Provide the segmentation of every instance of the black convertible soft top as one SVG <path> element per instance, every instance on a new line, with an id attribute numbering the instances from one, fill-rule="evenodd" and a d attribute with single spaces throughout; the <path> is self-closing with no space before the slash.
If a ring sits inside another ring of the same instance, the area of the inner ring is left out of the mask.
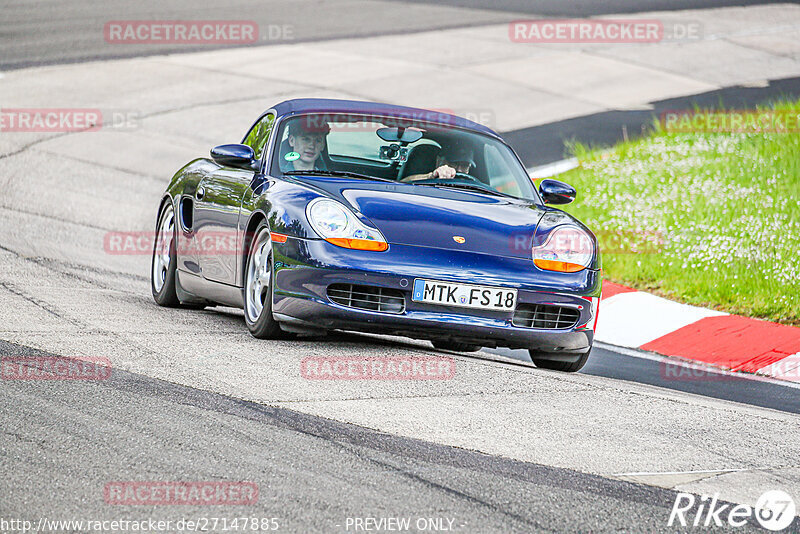
<path id="1" fill-rule="evenodd" d="M 379 103 L 349 100 L 305 98 L 283 101 L 273 107 L 278 116 L 306 113 L 355 114 L 396 117 L 410 121 L 429 122 L 455 127 L 469 129 L 500 138 L 498 134 L 489 128 L 473 121 L 453 115 L 442 110 L 431 110 Z"/>

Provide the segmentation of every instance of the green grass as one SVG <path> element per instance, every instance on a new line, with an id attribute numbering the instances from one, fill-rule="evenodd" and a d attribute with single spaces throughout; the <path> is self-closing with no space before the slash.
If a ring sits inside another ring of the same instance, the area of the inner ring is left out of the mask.
<path id="1" fill-rule="evenodd" d="M 604 278 L 688 303 L 800 326 L 800 133 L 670 133 L 657 125 L 649 137 L 620 144 L 607 151 L 576 145 L 570 147 L 580 164 L 578 168 L 557 177 L 578 189 L 578 199 L 564 209 L 578 217 L 597 233 L 602 247 Z M 775 109 L 800 114 L 800 102 L 774 104 Z"/>

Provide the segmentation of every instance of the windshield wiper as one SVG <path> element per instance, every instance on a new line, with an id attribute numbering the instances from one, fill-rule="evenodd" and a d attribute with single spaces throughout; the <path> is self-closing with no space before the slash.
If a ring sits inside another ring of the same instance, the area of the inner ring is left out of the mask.
<path id="1" fill-rule="evenodd" d="M 493 195 L 498 196 L 517 199 L 517 197 L 486 187 L 471 184 L 459 183 L 443 183 L 431 184 L 427 183 L 425 184 L 415 184 L 417 185 L 434 187 L 439 188 L 449 188 L 462 189 L 476 191 Z"/>
<path id="2" fill-rule="evenodd" d="M 320 170 L 314 169 L 316 170 L 297 170 L 284 172 L 283 175 L 307 175 L 330 176 L 347 177 L 366 180 L 372 180 L 390 182 L 396 182 L 393 180 L 385 178 L 366 175 L 348 171 L 342 171 Z"/>

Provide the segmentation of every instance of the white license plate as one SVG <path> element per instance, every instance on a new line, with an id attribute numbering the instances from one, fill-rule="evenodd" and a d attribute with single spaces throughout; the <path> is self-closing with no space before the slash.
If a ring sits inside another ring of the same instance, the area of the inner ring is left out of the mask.
<path id="1" fill-rule="evenodd" d="M 486 309 L 507 311 L 515 309 L 518 290 L 503 288 L 446 282 L 433 280 L 415 279 L 412 294 L 412 301 L 479 309 Z"/>

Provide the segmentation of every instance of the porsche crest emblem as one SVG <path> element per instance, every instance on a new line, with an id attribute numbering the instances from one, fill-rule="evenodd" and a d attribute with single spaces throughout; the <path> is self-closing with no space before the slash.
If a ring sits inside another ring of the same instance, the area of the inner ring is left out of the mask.
<path id="1" fill-rule="evenodd" d="M 465 243 L 466 239 L 464 237 L 460 236 L 453 236 L 453 240 L 457 243 L 461 244 Z"/>

